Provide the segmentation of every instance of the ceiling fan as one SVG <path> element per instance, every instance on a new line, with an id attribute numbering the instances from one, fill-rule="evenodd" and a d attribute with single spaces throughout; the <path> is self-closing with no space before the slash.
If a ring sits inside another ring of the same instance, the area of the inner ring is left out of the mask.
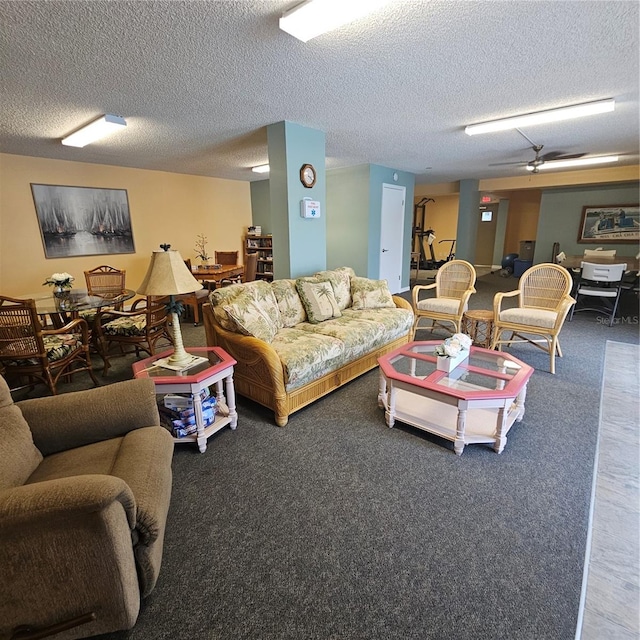
<path id="1" fill-rule="evenodd" d="M 488 166 L 495 166 L 518 165 L 524 166 L 533 173 L 538 173 L 539 167 L 546 162 L 558 160 L 567 160 L 580 158 L 586 155 L 586 153 L 569 154 L 563 151 L 551 151 L 541 155 L 544 145 L 540 145 L 535 143 L 531 140 L 520 130 L 516 128 L 517 131 L 531 143 L 532 149 L 535 153 L 534 159 L 528 162 L 525 161 L 515 162 L 493 163 Z"/>

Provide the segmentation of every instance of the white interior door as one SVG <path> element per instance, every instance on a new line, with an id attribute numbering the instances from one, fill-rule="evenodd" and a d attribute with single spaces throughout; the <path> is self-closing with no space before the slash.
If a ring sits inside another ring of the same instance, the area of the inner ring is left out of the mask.
<path id="1" fill-rule="evenodd" d="M 379 271 L 379 279 L 386 279 L 392 293 L 398 293 L 401 289 L 401 280 L 403 260 L 402 256 L 404 227 L 406 187 L 397 185 L 383 184 L 381 220 L 381 237 Z"/>

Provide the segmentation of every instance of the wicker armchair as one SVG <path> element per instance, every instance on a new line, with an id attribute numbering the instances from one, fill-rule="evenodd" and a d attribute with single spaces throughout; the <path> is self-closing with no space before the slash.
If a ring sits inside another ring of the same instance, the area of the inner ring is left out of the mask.
<path id="1" fill-rule="evenodd" d="M 412 288 L 413 309 L 415 317 L 412 333 L 412 341 L 421 319 L 429 319 L 433 322 L 430 327 L 431 331 L 438 326 L 450 331 L 448 327 L 442 326 L 443 322 L 454 325 L 454 333 L 459 332 L 463 315 L 467 309 L 470 296 L 475 292 L 476 272 L 472 264 L 463 260 L 452 260 L 447 262 L 437 271 L 435 283 L 428 285 L 417 285 Z M 420 298 L 423 291 L 435 290 L 435 296 Z"/>
<path id="2" fill-rule="evenodd" d="M 564 267 L 549 263 L 543 263 L 529 267 L 520 278 L 518 290 L 496 294 L 494 298 L 494 332 L 491 348 L 501 350 L 502 345 L 509 345 L 515 342 L 528 342 L 550 354 L 550 372 L 555 375 L 555 356 L 563 357 L 558 337 L 568 313 L 575 301 L 569 294 L 572 284 L 571 274 Z M 503 298 L 517 297 L 518 306 L 512 308 L 502 309 Z M 506 330 L 511 332 L 510 338 L 502 340 L 502 335 Z M 527 337 L 529 334 L 538 338 Z"/>
<path id="3" fill-rule="evenodd" d="M 157 344 L 163 339 L 173 345 L 173 340 L 167 326 L 168 322 L 168 317 L 165 297 L 161 298 L 149 296 L 138 300 L 132 305 L 130 311 L 100 310 L 94 324 L 94 330 L 98 332 L 98 349 L 105 363 L 103 373 L 104 375 L 110 366 L 109 359 L 109 351 L 114 344 L 119 345 L 122 354 L 135 353 L 138 358 L 143 351 L 149 355 L 154 355 L 157 349 Z M 130 345 L 134 348 L 126 352 L 125 345 Z"/>
<path id="4" fill-rule="evenodd" d="M 84 371 L 88 372 L 95 386 L 99 384 L 93 373 L 89 351 L 89 330 L 86 320 L 76 319 L 57 329 L 42 329 L 34 299 L 23 300 L 0 296 L 0 369 L 12 385 L 12 389 L 32 387 L 39 382 L 46 384 L 53 395 L 57 394 L 57 383 L 61 377 Z M 27 384 L 22 384 L 26 378 Z"/>

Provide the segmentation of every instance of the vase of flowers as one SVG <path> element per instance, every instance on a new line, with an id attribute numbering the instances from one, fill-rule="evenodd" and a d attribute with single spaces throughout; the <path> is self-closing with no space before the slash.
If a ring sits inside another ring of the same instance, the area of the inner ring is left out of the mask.
<path id="1" fill-rule="evenodd" d="M 467 334 L 458 333 L 446 339 L 442 344 L 436 346 L 434 352 L 437 357 L 437 369 L 448 372 L 452 371 L 469 357 L 472 340 Z"/>
<path id="2" fill-rule="evenodd" d="M 211 258 L 208 252 L 206 247 L 208 240 L 204 234 L 198 234 L 196 240 L 195 247 L 196 257 L 200 258 L 203 265 L 208 264 Z"/>
<path id="3" fill-rule="evenodd" d="M 61 273 L 55 273 L 45 280 L 43 285 L 54 286 L 53 292 L 55 296 L 59 297 L 65 295 L 72 288 L 72 284 L 75 279 L 71 274 L 65 272 Z"/>

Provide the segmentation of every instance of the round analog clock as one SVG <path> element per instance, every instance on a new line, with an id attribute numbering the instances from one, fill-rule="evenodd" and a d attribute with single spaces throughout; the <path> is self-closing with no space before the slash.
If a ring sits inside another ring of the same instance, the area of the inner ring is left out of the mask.
<path id="1" fill-rule="evenodd" d="M 316 172 L 314 168 L 311 164 L 304 164 L 300 170 L 300 179 L 305 188 L 310 188 L 314 186 L 316 181 Z"/>

